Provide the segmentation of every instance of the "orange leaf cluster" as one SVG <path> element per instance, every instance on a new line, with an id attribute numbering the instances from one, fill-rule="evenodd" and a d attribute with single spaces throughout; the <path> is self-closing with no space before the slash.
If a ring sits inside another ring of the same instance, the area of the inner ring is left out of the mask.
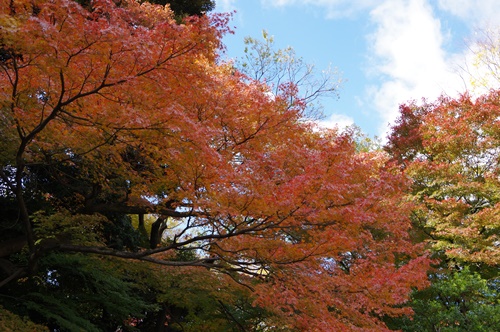
<path id="1" fill-rule="evenodd" d="M 457 98 L 441 97 L 437 102 L 418 107 L 414 106 L 407 107 L 408 112 L 402 112 L 399 126 L 395 127 L 390 140 L 393 155 L 408 155 L 408 146 L 395 144 L 408 132 L 409 119 L 416 119 L 412 128 L 415 137 L 420 137 L 420 142 L 413 159 L 409 158 L 405 161 L 406 173 L 414 182 L 411 197 L 422 204 L 418 214 L 424 226 L 432 231 L 432 242 L 435 249 L 445 251 L 448 258 L 461 262 L 471 262 L 490 265 L 498 265 L 500 256 L 498 232 L 500 225 L 498 220 L 500 184 L 499 180 L 500 140 L 500 91 L 493 91 L 476 99 L 466 94 Z"/>
<path id="2" fill-rule="evenodd" d="M 265 85 L 245 78 L 217 57 L 221 37 L 226 31 L 227 16 L 193 18 L 180 25 L 176 24 L 169 9 L 124 0 L 119 7 L 107 0 L 94 1 L 92 13 L 70 0 L 1 1 L 0 22 L 9 22 L 9 27 L 0 29 L 3 52 L 0 77 L 1 117 L 6 120 L 0 129 L 15 141 L 15 150 L 1 158 L 2 167 L 12 166 L 20 180 L 29 166 L 61 164 L 78 167 L 77 181 L 90 184 L 70 190 L 75 197 L 68 209 L 75 213 L 123 212 L 133 214 L 151 213 L 163 218 L 177 220 L 164 244 L 135 253 L 113 251 L 106 248 L 61 244 L 58 249 L 138 259 L 173 266 L 189 265 L 211 267 L 255 288 L 255 303 L 274 312 L 282 326 L 312 331 L 385 329 L 380 317 L 408 313 L 402 306 L 412 288 L 425 285 L 426 258 L 418 257 L 420 248 L 412 244 L 407 233 L 409 208 L 401 199 L 408 182 L 393 169 L 384 167 L 385 157 L 377 153 L 357 153 L 348 134 L 315 131 L 301 119 L 304 104 L 297 103 L 292 106 L 287 102 L 297 89 L 285 89 L 280 95 L 270 96 Z M 201 255 L 199 261 L 181 263 L 169 261 L 169 251 L 191 249 Z M 216 262 L 207 266 L 208 257 Z"/>

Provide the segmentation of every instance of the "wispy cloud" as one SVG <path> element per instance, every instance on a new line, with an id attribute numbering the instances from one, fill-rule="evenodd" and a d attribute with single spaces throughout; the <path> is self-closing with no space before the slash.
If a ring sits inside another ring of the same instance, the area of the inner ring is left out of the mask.
<path id="1" fill-rule="evenodd" d="M 500 3 L 496 0 L 439 0 L 438 3 L 440 9 L 448 12 L 458 17 L 468 24 L 475 28 L 482 28 L 497 25 L 500 14 Z"/>
<path id="2" fill-rule="evenodd" d="M 354 120 L 350 117 L 342 114 L 332 114 L 329 118 L 322 120 L 318 122 L 318 125 L 323 128 L 328 128 L 332 129 L 337 128 L 340 130 L 342 130 L 354 124 Z"/>
<path id="3" fill-rule="evenodd" d="M 236 9 L 236 5 L 235 4 L 236 0 L 218 0 L 216 1 L 217 9 L 220 12 L 230 12 Z"/>
<path id="4" fill-rule="evenodd" d="M 294 5 L 306 6 L 310 7 L 312 6 L 320 8 L 325 12 L 328 18 L 348 17 L 367 9 L 371 8 L 379 2 L 379 0 L 358 0 L 354 1 L 350 0 L 261 0 L 262 5 L 280 7 Z"/>

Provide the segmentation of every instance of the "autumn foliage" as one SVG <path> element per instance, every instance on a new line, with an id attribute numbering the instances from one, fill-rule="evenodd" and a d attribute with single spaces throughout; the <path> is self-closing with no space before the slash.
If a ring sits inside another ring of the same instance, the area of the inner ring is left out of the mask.
<path id="1" fill-rule="evenodd" d="M 499 255 L 499 178 L 499 138 L 500 90 L 491 90 L 488 94 L 475 98 L 467 94 L 454 98 L 443 96 L 433 103 L 425 102 L 420 106 L 413 103 L 401 106 L 401 114 L 390 136 L 386 148 L 391 155 L 394 163 L 398 165 L 412 182 L 407 198 L 415 203 L 411 216 L 414 227 L 414 237 L 423 243 L 427 243 L 430 252 L 435 260 L 429 274 L 432 284 L 430 288 L 413 294 L 411 303 L 415 313 L 414 319 L 395 320 L 395 326 L 407 331 L 452 329 L 458 331 L 491 331 L 500 329 L 500 322 L 498 277 Z"/>
<path id="2" fill-rule="evenodd" d="M 412 197 L 423 204 L 417 215 L 428 230 L 432 231 L 433 242 L 436 249 L 445 251 L 448 257 L 454 260 L 492 265 L 499 265 L 498 236 L 498 192 L 499 186 L 498 175 L 500 95 L 498 90 L 475 99 L 466 94 L 456 99 L 443 97 L 435 103 L 418 107 L 408 106 L 403 109 L 414 110 L 401 114 L 400 125 L 396 127 L 390 139 L 389 149 L 400 162 L 407 164 L 406 174 L 414 180 Z M 403 145 L 399 143 L 411 129 L 417 148 L 411 144 Z M 417 117 L 418 121 L 409 120 Z M 413 126 L 416 121 L 419 125 Z"/>
<path id="3" fill-rule="evenodd" d="M 281 86 L 278 94 L 271 95 L 266 84 L 249 79 L 219 58 L 222 35 L 228 32 L 226 15 L 190 17 L 177 24 L 169 8 L 131 1 L 94 1 L 90 9 L 69 0 L 1 1 L 0 12 L 0 133 L 0 189 L 4 228 L 15 220 L 17 226 L 2 234 L 2 292 L 22 297 L 28 290 L 50 289 L 69 302 L 72 292 L 63 288 L 70 284 L 84 294 L 93 293 L 63 277 L 81 268 L 80 277 L 113 288 L 102 276 L 107 275 L 117 282 L 126 276 L 141 286 L 135 296 L 152 290 L 163 296 L 144 297 L 160 307 L 136 301 L 137 311 L 109 313 L 113 305 L 91 314 L 74 305 L 86 296 L 75 296 L 72 313 L 90 316 L 74 323 L 81 328 L 108 319 L 140 328 L 154 312 L 163 326 L 172 325 L 174 293 L 172 284 L 190 294 L 184 279 L 203 285 L 214 303 L 237 307 L 236 299 L 244 295 L 247 308 L 261 308 L 260 329 L 312 331 L 385 330 L 382 316 L 396 316 L 410 312 L 403 306 L 412 288 L 425 286 L 427 260 L 408 236 L 410 206 L 401 199 L 409 182 L 394 168 L 386 166 L 386 156 L 379 152 L 358 153 L 351 135 L 317 130 L 302 118 L 306 104 L 287 100 L 299 100 L 293 81 Z M 66 324 L 63 310 L 56 318 L 33 313 L 34 323 Z M 144 271 L 149 270 L 173 284 L 152 283 Z M 6 305 L 6 309 L 31 314 L 18 303 Z M 64 258 L 75 268 L 69 270 L 60 261 Z M 88 270 L 90 260 L 101 267 Z M 224 318 L 237 321 L 232 313 Z"/>

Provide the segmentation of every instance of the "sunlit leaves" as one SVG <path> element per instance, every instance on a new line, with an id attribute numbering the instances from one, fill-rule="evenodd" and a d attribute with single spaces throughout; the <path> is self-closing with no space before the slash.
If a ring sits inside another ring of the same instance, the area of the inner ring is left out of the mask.
<path id="1" fill-rule="evenodd" d="M 434 230 L 432 234 L 436 250 L 444 250 L 450 258 L 460 261 L 467 261 L 494 265 L 498 264 L 498 220 L 497 216 L 500 184 L 498 180 L 500 143 L 498 121 L 500 114 L 498 91 L 494 91 L 474 101 L 468 94 L 455 99 L 442 97 L 436 104 L 403 107 L 399 125 L 394 128 L 394 132 L 390 138 L 389 150 L 398 161 L 405 164 L 407 174 L 414 182 L 412 196 L 424 205 L 426 225 Z M 416 137 L 418 144 L 409 144 L 405 145 L 398 143 L 404 138 Z M 410 127 L 412 135 L 406 136 Z"/>
<path id="2" fill-rule="evenodd" d="M 463 69 L 466 75 L 465 76 L 468 80 L 474 93 L 485 93 L 491 89 L 498 89 L 500 81 L 500 51 L 499 47 L 500 41 L 500 30 L 496 27 L 477 31 L 475 32 L 474 40 L 468 45 L 471 56 L 470 65 Z"/>
<path id="3" fill-rule="evenodd" d="M 123 306 L 112 311 L 122 320 L 133 295 L 125 294 L 140 285 L 159 307 L 144 306 L 146 314 L 132 309 L 130 321 L 137 325 L 142 316 L 165 323 L 170 309 L 179 307 L 198 328 L 208 328 L 192 315 L 197 311 L 207 315 L 214 311 L 203 306 L 218 304 L 216 318 L 249 317 L 239 325 L 318 331 L 368 329 L 384 330 L 383 315 L 395 316 L 408 313 L 403 306 L 411 289 L 424 287 L 427 259 L 408 236 L 410 206 L 402 199 L 409 182 L 389 165 L 384 153 L 356 146 L 355 132 L 316 131 L 302 116 L 317 94 L 336 92 L 337 84 L 326 78 L 315 83 L 310 69 L 289 50 L 269 56 L 278 71 L 276 85 L 248 77 L 218 58 L 222 35 L 227 32 L 227 15 L 192 17 L 177 25 L 169 9 L 145 3 L 98 0 L 85 9 L 70 0 L 56 0 L 31 6 L 20 1 L 13 4 L 27 11 L 3 10 L 1 18 L 10 28 L 1 31 L 3 40 L 10 41 L 9 58 L 0 63 L 1 116 L 7 120 L 1 129 L 15 146 L 2 157 L 1 180 L 5 196 L 24 213 L 20 217 L 28 243 L 28 268 L 18 267 L 26 280 L 8 276 L 4 284 L 45 279 L 44 287 L 52 287 L 69 302 L 65 312 L 52 296 L 44 301 L 58 310 L 56 317 L 44 310 L 44 318 L 63 326 L 65 317 L 77 315 L 74 321 L 88 321 L 71 289 L 88 303 L 93 303 L 90 288 L 99 283 L 122 299 Z M 169 278 L 164 291 L 143 275 L 133 274 L 121 259 L 151 263 L 155 272 Z M 110 271 L 111 266 L 137 281 L 120 292 L 113 286 L 128 282 Z M 103 308 L 90 323 L 105 321 L 110 308 Z M 37 273 L 33 267 L 45 262 L 47 270 Z M 133 215 L 140 232 L 132 228 L 129 215 Z M 29 301 L 40 297 L 35 285 Z M 102 260 L 93 272 L 91 262 Z M 70 276 L 83 283 L 72 285 Z"/>

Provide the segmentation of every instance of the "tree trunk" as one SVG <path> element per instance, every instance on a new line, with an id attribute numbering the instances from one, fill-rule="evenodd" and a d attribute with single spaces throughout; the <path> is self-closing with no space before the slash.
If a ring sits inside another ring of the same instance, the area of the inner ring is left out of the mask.
<path id="1" fill-rule="evenodd" d="M 150 247 L 151 249 L 155 249 L 161 241 L 162 234 L 164 229 L 162 226 L 163 222 L 164 224 L 165 219 L 160 217 L 153 223 L 151 227 L 150 242 Z"/>
<path id="2" fill-rule="evenodd" d="M 167 320 L 167 317 L 168 309 L 164 304 L 161 309 L 158 313 L 158 318 L 157 316 L 156 324 L 154 332 L 165 332 L 165 324 Z"/>

